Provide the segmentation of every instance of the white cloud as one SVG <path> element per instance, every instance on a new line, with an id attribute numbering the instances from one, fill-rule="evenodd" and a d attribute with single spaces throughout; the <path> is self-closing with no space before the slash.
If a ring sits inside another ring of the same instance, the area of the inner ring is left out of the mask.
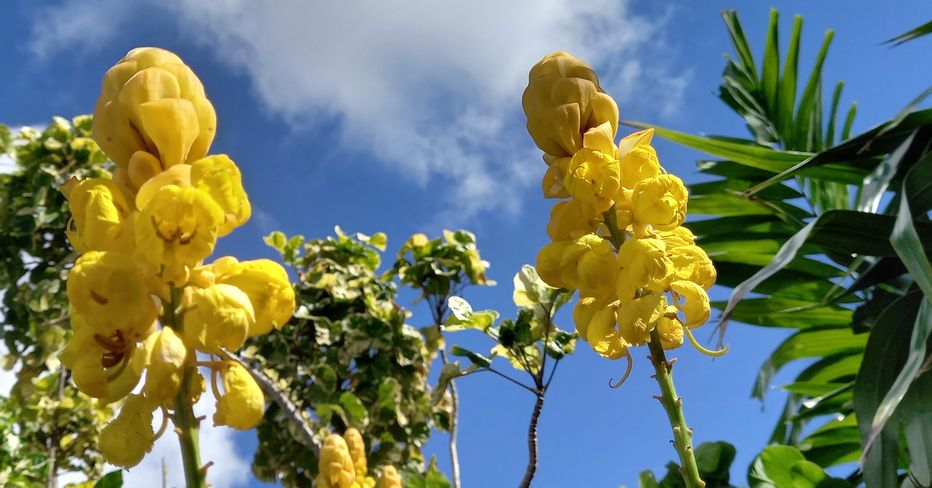
<path id="1" fill-rule="evenodd" d="M 130 2 L 107 0 L 88 0 L 84 1 L 66 1 L 59 6 L 45 7 L 37 9 L 27 47 L 32 54 L 43 60 L 59 52 L 66 50 L 84 51 L 96 48 L 109 41 L 117 34 L 122 24 L 119 19 L 126 17 L 130 12 Z"/>
<path id="2" fill-rule="evenodd" d="M 535 182 L 544 169 L 525 132 L 519 101 L 529 67 L 552 50 L 567 50 L 595 65 L 608 91 L 624 106 L 630 102 L 645 110 L 644 100 L 651 100 L 653 111 L 667 115 L 677 108 L 689 73 L 671 73 L 670 57 L 664 55 L 662 30 L 670 15 L 653 18 L 635 12 L 629 0 L 552 0 L 500 2 L 494 0 L 445 2 L 409 0 L 391 2 L 221 1 L 175 0 L 159 4 L 178 19 L 179 29 L 211 49 L 220 60 L 247 74 L 259 99 L 266 108 L 299 128 L 338 121 L 340 139 L 333 142 L 357 155 L 372 154 L 420 186 L 440 187 L 450 209 L 465 218 L 483 210 L 502 210 L 514 214 L 520 209 L 518 191 Z M 52 27 L 34 30 L 31 45 L 44 47 L 42 52 L 68 48 L 69 30 L 63 16 L 54 15 L 40 21 Z M 74 0 L 66 0 L 60 11 L 78 10 L 84 16 L 89 9 Z M 115 14 L 108 11 L 108 25 L 133 23 L 112 19 Z M 120 0 L 94 0 L 99 4 L 125 5 Z M 97 43 L 110 34 L 97 34 Z"/>

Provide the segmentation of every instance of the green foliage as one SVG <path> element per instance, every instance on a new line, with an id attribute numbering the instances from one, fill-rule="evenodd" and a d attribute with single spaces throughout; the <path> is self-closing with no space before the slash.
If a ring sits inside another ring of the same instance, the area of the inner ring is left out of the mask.
<path id="1" fill-rule="evenodd" d="M 696 447 L 695 454 L 700 476 L 705 483 L 707 488 L 734 488 L 730 483 L 730 468 L 736 456 L 735 447 L 727 442 L 719 441 L 703 443 Z M 680 472 L 680 466 L 676 463 L 671 461 L 666 465 L 667 471 L 663 478 L 658 482 L 653 472 L 646 470 L 639 474 L 639 488 L 684 488 L 686 484 Z"/>
<path id="2" fill-rule="evenodd" d="M 430 432 L 431 419 L 436 410 L 431 406 L 427 376 L 430 365 L 429 355 L 420 332 L 405 323 L 408 313 L 395 303 L 396 289 L 394 283 L 377 274 L 386 240 L 385 234 L 347 236 L 338 227 L 334 238 L 306 240 L 301 236 L 285 237 L 280 231 L 269 235 L 265 241 L 281 253 L 283 260 L 297 276 L 296 288 L 298 308 L 293 319 L 279 332 L 251 339 L 242 354 L 257 369 L 270 378 L 295 406 L 317 437 L 318 446 L 329 432 L 341 433 L 350 426 L 358 428 L 367 442 L 369 466 L 374 467 L 386 464 L 423 470 L 422 447 Z M 307 445 L 297 433 L 293 417 L 273 403 L 258 427 L 259 443 L 253 463 L 255 475 L 264 481 L 277 479 L 286 486 L 307 486 L 316 475 L 318 460 L 313 446 Z"/>
<path id="3" fill-rule="evenodd" d="M 851 484 L 845 480 L 831 477 L 818 465 L 806 459 L 800 451 L 794 447 L 776 444 L 764 449 L 752 463 L 748 473 L 748 483 L 751 488 L 779 488 L 784 487 L 807 488 L 852 488 Z"/>
<path id="4" fill-rule="evenodd" d="M 721 333 L 730 318 L 761 326 L 798 328 L 764 363 L 754 387 L 754 396 L 764 398 L 774 374 L 784 365 L 797 360 L 813 361 L 786 389 L 790 397 L 770 441 L 786 445 L 765 450 L 757 486 L 836 486 L 819 468 L 862 459 L 864 480 L 868 486 L 897 486 L 904 476 L 927 481 L 929 442 L 927 435 L 900 435 L 929 425 L 932 402 L 928 401 L 932 291 L 932 273 L 929 261 L 932 226 L 928 218 L 932 203 L 932 110 L 916 108 L 932 91 L 928 89 L 890 119 L 859 135 L 849 134 L 856 107 L 853 103 L 842 124 L 838 112 L 843 84 L 836 84 L 828 111 L 824 111 L 821 73 L 833 32 L 827 32 L 806 83 L 798 90 L 802 19 L 796 16 L 786 55 L 780 63 L 777 11 L 772 11 L 760 70 L 755 63 L 735 12 L 724 14 L 737 57 L 727 62 L 719 97 L 746 121 L 752 139 L 690 135 L 658 127 L 657 135 L 727 160 L 699 162 L 699 169 L 716 179 L 691 187 L 690 211 L 711 216 L 690 226 L 719 269 L 719 284 L 735 288 L 730 300 L 713 304 L 722 311 Z M 783 478 L 767 481 L 766 458 L 792 459 L 792 469 L 778 469 Z"/>
<path id="5" fill-rule="evenodd" d="M 0 290 L 4 291 L 0 311 L 0 333 L 8 352 L 2 363 L 5 369 L 16 371 L 17 381 L 8 399 L 0 403 L 0 415 L 12 416 L 16 424 L 16 451 L 30 458 L 16 476 L 30 476 L 28 466 L 35 461 L 45 466 L 43 476 L 48 476 L 49 453 L 54 452 L 55 471 L 80 471 L 95 479 L 103 466 L 103 460 L 95 448 L 98 429 L 111 417 L 109 408 L 96 409 L 89 398 L 79 393 L 70 383 L 56 356 L 70 334 L 68 307 L 64 281 L 75 255 L 65 235 L 69 217 L 67 203 L 58 188 L 72 177 L 84 178 L 108 174 L 102 165 L 107 158 L 90 138 L 90 116 L 79 116 L 70 121 L 56 116 L 43 132 L 25 127 L 15 136 L 6 126 L 0 126 L 0 151 L 12 157 L 15 167 L 11 173 L 0 174 Z M 1 466 L 19 466 L 24 460 L 15 460 Z"/>

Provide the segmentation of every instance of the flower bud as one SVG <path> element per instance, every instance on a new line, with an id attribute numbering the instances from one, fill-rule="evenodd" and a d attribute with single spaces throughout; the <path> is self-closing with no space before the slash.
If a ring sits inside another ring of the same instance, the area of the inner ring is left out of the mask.
<path id="1" fill-rule="evenodd" d="M 651 332 L 666 310 L 666 302 L 662 295 L 657 293 L 651 293 L 622 304 L 617 311 L 617 318 L 621 335 L 627 343 L 634 345 L 642 345 L 649 340 Z"/>
<path id="2" fill-rule="evenodd" d="M 224 394 L 216 401 L 216 409 L 213 419 L 215 425 L 226 425 L 238 430 L 248 430 L 254 428 L 262 418 L 264 411 L 264 397 L 260 388 L 251 375 L 242 365 L 235 361 L 223 361 L 219 367 L 223 384 Z"/>
<path id="3" fill-rule="evenodd" d="M 316 488 L 352 488 L 355 480 L 355 472 L 352 458 L 345 440 L 337 434 L 331 434 L 325 439 L 324 446 L 320 449 L 319 468 L 319 473 L 316 479 Z"/>
<path id="4" fill-rule="evenodd" d="M 639 288 L 646 288 L 655 292 L 661 292 L 666 289 L 673 274 L 673 267 L 666 255 L 666 247 L 663 240 L 654 238 L 642 238 L 632 237 L 627 239 L 618 251 L 618 265 L 620 269 L 616 283 L 616 293 L 619 299 L 624 303 L 634 298 L 635 291 Z"/>
<path id="5" fill-rule="evenodd" d="M 295 294 L 286 271 L 279 264 L 267 259 L 261 259 L 241 262 L 230 256 L 219 259 L 210 265 L 209 269 L 213 272 L 217 283 L 235 286 L 246 294 L 255 312 L 255 321 L 248 331 L 249 336 L 255 336 L 267 333 L 273 329 L 281 329 L 290 319 L 296 306 Z"/>
<path id="6" fill-rule="evenodd" d="M 133 229 L 133 207 L 118 184 L 112 180 L 104 178 L 88 178 L 81 181 L 73 177 L 60 189 L 69 203 L 72 216 L 71 224 L 65 233 L 77 252 L 82 253 L 93 250 L 98 251 L 118 251 L 124 253 L 131 252 L 134 240 Z"/>
<path id="7" fill-rule="evenodd" d="M 147 399 L 157 404 L 170 404 L 178 393 L 181 385 L 183 369 L 188 352 L 183 342 L 170 327 L 163 327 L 160 331 L 149 336 L 143 346 L 143 354 L 134 357 L 134 367 L 138 370 L 146 369 L 146 379 L 143 391 Z"/>
<path id="8" fill-rule="evenodd" d="M 568 201 L 558 202 L 552 209 L 547 228 L 548 236 L 554 241 L 574 239 L 586 234 L 592 233 L 597 228 L 599 214 L 592 206 L 584 204 L 577 200 L 573 199 Z"/>
<path id="9" fill-rule="evenodd" d="M 711 311 L 709 298 L 705 290 L 699 285 L 690 281 L 674 281 L 671 285 L 672 292 L 674 293 L 676 308 L 683 312 L 685 319 L 683 322 L 687 327 L 692 328 L 700 327 L 709 319 Z"/>
<path id="10" fill-rule="evenodd" d="M 208 287 L 195 289 L 191 292 L 185 308 L 183 334 L 186 342 L 194 348 L 217 354 L 222 348 L 233 352 L 242 346 L 250 330 L 255 324 L 255 313 L 247 294 L 237 287 L 229 284 L 217 284 Z"/>
<path id="11" fill-rule="evenodd" d="M 688 192 L 682 181 L 676 176 L 669 174 L 660 174 L 660 175 L 641 181 L 634 187 L 632 198 L 633 219 L 638 223 L 652 225 L 660 230 L 670 230 L 683 223 L 686 215 Z"/>
<path id="12" fill-rule="evenodd" d="M 390 466 L 384 466 L 381 470 L 381 476 L 378 481 L 377 488 L 403 488 L 402 479 L 400 475 L 394 467 L 389 465 Z"/>
<path id="13" fill-rule="evenodd" d="M 141 395 L 129 395 L 126 400 L 117 417 L 102 429 L 99 436 L 98 445 L 99 450 L 111 464 L 127 468 L 137 465 L 151 449 L 154 442 L 154 434 L 152 426 L 152 413 L 154 405 L 147 400 Z"/>
<path id="14" fill-rule="evenodd" d="M 364 441 L 360 433 L 357 429 L 350 427 L 344 432 L 343 437 L 346 443 L 353 462 L 357 479 L 364 479 L 368 470 L 367 466 L 366 449 Z"/>
<path id="15" fill-rule="evenodd" d="M 235 228 L 246 222 L 251 217 L 251 206 L 243 187 L 241 173 L 233 161 L 227 155 L 216 155 L 203 158 L 191 163 L 191 185 L 207 193 L 219 206 L 223 211 L 225 217 L 220 227 L 219 235 L 224 236 L 228 234 Z"/>

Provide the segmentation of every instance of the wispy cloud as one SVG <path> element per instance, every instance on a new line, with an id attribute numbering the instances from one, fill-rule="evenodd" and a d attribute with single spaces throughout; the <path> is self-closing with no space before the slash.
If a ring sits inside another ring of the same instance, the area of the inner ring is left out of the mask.
<path id="1" fill-rule="evenodd" d="M 148 7 L 168 9 L 181 28 L 235 69 L 248 75 L 258 99 L 268 110 L 302 129 L 324 120 L 339 123 L 339 148 L 359 154 L 370 154 L 418 185 L 441 184 L 449 208 L 462 218 L 490 209 L 514 214 L 520 210 L 518 194 L 538 179 L 541 163 L 524 131 L 519 101 L 530 65 L 552 50 L 568 50 L 597 66 L 609 91 L 624 105 L 650 99 L 656 113 L 673 113 L 679 104 L 688 74 L 671 71 L 671 59 L 661 48 L 668 16 L 652 17 L 637 13 L 630 0 L 575 0 L 428 2 L 413 0 L 349 3 L 294 0 L 266 1 L 227 0 L 211 2 L 173 0 Z M 29 43 L 47 56 L 56 49 L 69 49 L 71 14 L 84 15 L 91 9 L 81 2 L 66 0 L 57 13 L 43 19 Z M 108 11 L 108 26 L 133 24 L 112 18 L 116 15 L 133 16 L 134 9 Z M 126 4 L 118 0 L 94 0 L 98 8 Z M 114 33 L 104 32 L 82 42 L 103 42 Z"/>

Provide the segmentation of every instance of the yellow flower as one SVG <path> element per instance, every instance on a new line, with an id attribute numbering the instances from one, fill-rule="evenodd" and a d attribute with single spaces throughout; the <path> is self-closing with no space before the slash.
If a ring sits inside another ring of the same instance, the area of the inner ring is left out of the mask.
<path id="1" fill-rule="evenodd" d="M 254 428 L 260 421 L 264 413 L 264 397 L 261 390 L 249 372 L 237 362 L 224 360 L 219 367 L 223 383 L 224 393 L 216 402 L 216 409 L 213 419 L 215 425 L 226 425 L 238 430 L 248 430 Z"/>
<path id="2" fill-rule="evenodd" d="M 157 190 L 136 220 L 135 227 L 137 257 L 148 266 L 151 272 L 156 273 L 161 267 L 162 279 L 175 286 L 182 285 L 187 279 L 189 270 L 213 252 L 220 226 L 224 219 L 222 209 L 205 193 L 194 188 L 184 188 L 174 185 L 167 185 Z"/>
<path id="3" fill-rule="evenodd" d="M 68 298 L 72 307 L 83 316 L 94 333 L 107 337 L 115 334 L 127 342 L 138 342 L 146 336 L 158 314 L 156 307 L 145 285 L 143 277 L 133 260 L 125 255 L 112 251 L 90 251 L 78 258 L 69 274 L 67 285 Z"/>
<path id="4" fill-rule="evenodd" d="M 661 292 L 665 290 L 673 276 L 673 267 L 666 255 L 666 247 L 663 240 L 654 238 L 645 238 L 629 237 L 618 251 L 618 265 L 620 269 L 616 283 L 616 292 L 619 299 L 624 303 L 634 298 L 635 291 L 641 287 L 656 292 Z"/>
<path id="5" fill-rule="evenodd" d="M 158 332 L 150 335 L 146 340 L 143 346 L 142 353 L 134 357 L 133 367 L 138 370 L 146 369 L 146 380 L 144 385 L 143 392 L 148 399 L 156 404 L 170 405 L 179 391 L 182 378 L 183 369 L 188 352 L 183 342 L 170 327 L 164 327 Z"/>
<path id="6" fill-rule="evenodd" d="M 661 169 L 658 157 L 654 148 L 649 145 L 636 145 L 626 154 L 620 160 L 620 186 L 627 189 L 634 189 L 637 184 L 642 181 L 660 175 Z"/>
<path id="7" fill-rule="evenodd" d="M 364 479 L 368 470 L 366 454 L 367 453 L 364 441 L 360 433 L 357 429 L 350 427 L 344 432 L 343 437 L 346 443 L 353 462 L 357 479 Z"/>
<path id="8" fill-rule="evenodd" d="M 74 333 L 59 356 L 64 366 L 71 370 L 73 382 L 80 391 L 105 403 L 111 403 L 124 397 L 132 391 L 139 382 L 140 376 L 138 371 L 123 362 L 131 361 L 141 352 L 136 346 L 135 342 L 120 341 L 115 337 L 95 339 L 93 330 L 87 325 L 83 316 L 78 311 L 72 311 L 71 320 Z M 108 344 L 112 349 L 105 348 L 102 344 Z"/>
<path id="9" fill-rule="evenodd" d="M 144 151 L 159 159 L 162 169 L 201 158 L 206 154 L 216 130 L 216 117 L 213 107 L 206 97 L 202 84 L 177 55 L 158 48 L 139 48 L 131 51 L 105 74 L 102 90 L 95 109 L 93 120 L 93 135 L 103 151 L 122 168 L 127 168 L 135 152 Z"/>
<path id="10" fill-rule="evenodd" d="M 641 181 L 634 187 L 632 198 L 632 207 L 633 219 L 638 223 L 652 225 L 660 230 L 670 230 L 683 223 L 686 213 L 688 194 L 687 189 L 679 178 L 670 174 L 660 174 L 660 175 Z"/>
<path id="11" fill-rule="evenodd" d="M 394 467 L 389 465 L 390 466 L 384 466 L 381 470 L 381 475 L 376 488 L 403 488 L 402 479 L 400 475 Z"/>
<path id="12" fill-rule="evenodd" d="M 233 161 L 227 155 L 216 155 L 203 158 L 191 163 L 191 182 L 193 186 L 209 194 L 224 212 L 225 218 L 220 228 L 220 236 L 227 235 L 235 228 L 246 222 L 251 217 L 251 206 L 243 187 L 241 173 Z"/>
<path id="13" fill-rule="evenodd" d="M 355 480 L 355 472 L 353 462 L 345 440 L 337 434 L 331 434 L 325 439 L 324 446 L 320 449 L 319 468 L 319 473 L 316 479 L 316 488 L 351 488 Z"/>
<path id="14" fill-rule="evenodd" d="M 620 334 L 627 343 L 634 345 L 642 345 L 649 340 L 651 331 L 666 310 L 666 302 L 662 295 L 655 293 L 649 293 L 622 305 L 617 311 L 617 318 Z"/>
<path id="15" fill-rule="evenodd" d="M 658 334 L 661 340 L 661 344 L 664 349 L 675 349 L 679 347 L 683 344 L 683 330 L 682 325 L 675 317 L 677 311 L 676 307 L 667 305 L 665 314 L 660 319 L 657 324 Z"/>
<path id="16" fill-rule="evenodd" d="M 617 359 L 625 355 L 627 351 L 628 344 L 619 332 L 616 326 L 616 313 L 614 304 L 598 309 L 593 315 L 588 327 L 586 338 L 595 352 L 609 359 Z"/>
<path id="17" fill-rule="evenodd" d="M 148 179 L 139 187 L 135 198 L 136 208 L 140 210 L 145 209 L 158 191 L 164 187 L 170 185 L 174 185 L 183 188 L 191 187 L 191 165 L 184 164 L 174 166 L 164 171 L 159 172 Z"/>
<path id="18" fill-rule="evenodd" d="M 588 296 L 580 297 L 574 308 L 573 315 L 574 322 L 579 335 L 583 340 L 587 340 L 588 336 L 588 330 L 591 323 L 596 312 L 606 307 L 606 301 L 598 300 L 594 297 Z"/>
<path id="19" fill-rule="evenodd" d="M 247 294 L 235 286 L 221 283 L 204 288 L 193 289 L 186 298 L 183 333 L 186 343 L 195 348 L 206 352 L 219 353 L 221 348 L 230 351 L 234 351 L 240 348 L 256 322 L 254 310 Z"/>
<path id="20" fill-rule="evenodd" d="M 716 270 L 711 260 L 702 248 L 695 245 L 687 245 L 674 248 L 668 254 L 673 265 L 677 279 L 692 281 L 707 290 L 715 283 L 717 276 Z"/>
<path id="21" fill-rule="evenodd" d="M 620 159 L 624 158 L 628 153 L 636 147 L 651 144 L 654 129 L 651 128 L 635 132 L 623 137 L 617 146 L 617 157 Z"/>
<path id="22" fill-rule="evenodd" d="M 609 209 L 613 203 L 612 196 L 617 190 L 619 186 L 619 168 L 618 161 L 604 153 L 587 148 L 583 148 L 574 155 L 567 170 L 564 182 L 566 189 L 575 199 L 592 208 L 596 212 L 600 213 Z"/>
<path id="23" fill-rule="evenodd" d="M 279 264 L 267 259 L 263 259 L 239 262 L 235 257 L 221 257 L 209 266 L 209 270 L 214 273 L 216 282 L 222 284 L 232 285 L 241 290 L 247 295 L 255 313 L 255 323 L 249 330 L 249 337 L 268 333 L 272 328 L 281 329 L 290 319 L 295 308 L 295 295 L 286 271 Z"/>
<path id="24" fill-rule="evenodd" d="M 132 224 L 133 208 L 117 183 L 107 178 L 88 178 L 81 181 L 73 177 L 61 189 L 70 206 L 72 219 L 66 234 L 77 252 L 82 253 L 92 250 L 103 251 L 111 250 L 126 253 L 131 252 L 133 245 L 133 229 Z"/>
<path id="25" fill-rule="evenodd" d="M 613 137 L 619 120 L 618 108 L 613 99 L 602 91 L 595 73 L 589 66 L 566 52 L 555 52 L 546 56 L 530 70 L 529 83 L 522 97 L 522 104 L 528 120 L 527 125 L 528 131 L 538 147 L 546 153 L 555 156 L 571 156 L 582 147 L 582 136 L 589 129 L 606 122 L 610 124 Z"/>
<path id="26" fill-rule="evenodd" d="M 607 297 L 613 293 L 618 269 L 614 249 L 609 241 L 593 234 L 589 234 L 579 238 L 570 245 L 564 253 L 561 265 L 565 271 L 564 281 L 580 289 L 581 296 L 588 296 Z"/>
<path id="27" fill-rule="evenodd" d="M 547 229 L 548 236 L 554 241 L 573 239 L 593 232 L 599 224 L 599 214 L 592 206 L 584 204 L 577 200 L 573 199 L 568 201 L 558 202 L 552 209 Z"/>
<path id="28" fill-rule="evenodd" d="M 152 426 L 152 413 L 154 405 L 141 395 L 129 395 L 126 400 L 118 416 L 101 430 L 98 442 L 98 449 L 111 464 L 127 468 L 137 465 L 151 449 L 154 441 L 154 434 Z"/>
<path id="29" fill-rule="evenodd" d="M 538 274 L 543 281 L 554 288 L 570 288 L 562 281 L 562 269 L 561 265 L 564 253 L 573 241 L 557 241 L 549 243 L 543 247 L 537 256 L 536 263 L 536 267 Z"/>
<path id="30" fill-rule="evenodd" d="M 687 327 L 692 328 L 700 327 L 709 319 L 711 310 L 709 298 L 705 290 L 699 285 L 691 281 L 675 281 L 671 284 L 671 288 L 674 295 L 676 308 L 683 312 L 685 319 L 683 322 Z"/>

